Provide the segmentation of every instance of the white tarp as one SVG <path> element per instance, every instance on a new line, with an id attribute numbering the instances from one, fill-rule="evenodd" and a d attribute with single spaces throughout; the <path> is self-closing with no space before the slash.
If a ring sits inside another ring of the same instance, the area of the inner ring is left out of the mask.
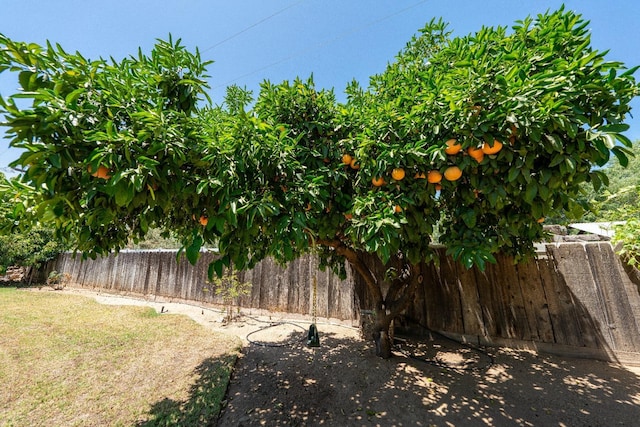
<path id="1" fill-rule="evenodd" d="M 615 226 L 618 225 L 625 224 L 627 221 L 614 221 L 610 222 L 605 222 L 583 223 L 579 223 L 569 224 L 569 227 L 582 231 L 607 237 L 612 237 L 615 233 Z"/>

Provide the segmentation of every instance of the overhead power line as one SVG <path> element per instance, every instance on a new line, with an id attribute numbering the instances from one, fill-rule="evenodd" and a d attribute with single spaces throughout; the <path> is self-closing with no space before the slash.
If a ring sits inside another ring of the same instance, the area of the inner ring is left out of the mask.
<path id="1" fill-rule="evenodd" d="M 340 33 L 336 37 L 329 39 L 323 41 L 308 48 L 297 51 L 290 55 L 281 59 L 232 79 L 223 84 L 212 87 L 214 89 L 225 87 L 234 82 L 290 60 L 334 43 L 351 34 L 358 32 L 404 13 L 428 1 L 429 0 L 422 0 L 407 7 L 347 31 Z"/>
<path id="2" fill-rule="evenodd" d="M 229 41 L 242 34 L 269 20 L 291 8 L 292 8 L 303 2 L 304 0 L 299 1 L 291 4 L 282 9 L 279 10 L 255 23 L 228 37 L 203 50 L 202 53 L 206 52 Z"/>

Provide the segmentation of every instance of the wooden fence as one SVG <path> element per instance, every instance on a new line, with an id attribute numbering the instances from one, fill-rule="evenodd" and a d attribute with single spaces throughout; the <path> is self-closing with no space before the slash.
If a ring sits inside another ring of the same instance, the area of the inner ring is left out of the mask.
<path id="1" fill-rule="evenodd" d="M 529 262 L 515 265 L 511 257 L 499 256 L 497 264 L 487 266 L 486 270 L 466 269 L 442 253 L 440 265 L 428 264 L 423 267 L 424 280 L 422 289 L 408 315 L 412 320 L 433 330 L 444 332 L 475 343 L 523 347 L 561 354 L 640 364 L 640 294 L 637 285 L 632 282 L 609 242 L 547 244 L 547 253 Z"/>
<path id="2" fill-rule="evenodd" d="M 439 265 L 426 263 L 422 268 L 424 280 L 414 304 L 407 313 L 407 319 L 424 326 L 474 343 L 526 347 L 563 354 L 640 364 L 640 293 L 608 242 L 547 244 L 547 253 L 527 263 L 515 265 L 510 257 L 500 256 L 496 265 L 488 265 L 485 271 L 464 268 L 442 252 Z M 69 254 L 63 254 L 47 268 L 69 273 L 74 285 L 112 292 L 143 295 L 159 298 L 221 304 L 222 300 L 213 294 L 211 284 L 206 282 L 207 266 L 214 256 L 205 253 L 195 267 L 184 261 L 177 263 L 174 251 L 125 251 L 118 255 L 83 262 Z M 269 260 L 262 261 L 252 270 L 238 274 L 239 280 L 253 283 L 250 295 L 241 299 L 240 306 L 292 313 L 310 314 L 313 301 L 311 289 L 312 276 L 317 276 L 317 312 L 319 317 L 358 322 L 362 309 L 369 309 L 365 286 L 350 273 L 344 282 L 329 271 L 318 271 L 317 260 L 305 256 L 284 268 Z"/>
<path id="3" fill-rule="evenodd" d="M 47 270 L 71 274 L 70 282 L 75 286 L 117 293 L 149 296 L 169 301 L 180 300 L 219 305 L 224 303 L 222 297 L 216 296 L 214 286 L 206 280 L 208 265 L 216 255 L 212 253 L 203 253 L 196 265 L 192 266 L 183 258 L 179 263 L 176 258 L 176 251 L 122 251 L 118 255 L 82 261 L 80 257 L 66 252 L 47 266 Z M 252 284 L 250 294 L 239 298 L 240 306 L 279 312 L 309 314 L 313 305 L 312 280 L 316 276 L 317 288 L 316 299 L 317 313 L 319 317 L 350 321 L 356 319 L 353 314 L 358 312 L 353 291 L 353 280 L 349 271 L 346 280 L 341 280 L 329 270 L 320 272 L 317 259 L 306 256 L 284 267 L 267 258 L 250 270 L 237 273 L 238 280 Z"/>

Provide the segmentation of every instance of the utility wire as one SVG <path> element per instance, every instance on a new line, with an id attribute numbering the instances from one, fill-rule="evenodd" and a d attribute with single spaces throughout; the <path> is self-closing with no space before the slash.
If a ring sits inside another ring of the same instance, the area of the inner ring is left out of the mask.
<path id="1" fill-rule="evenodd" d="M 382 22 L 404 13 L 428 1 L 429 0 L 422 0 L 398 11 L 382 17 L 370 22 L 339 34 L 333 38 L 325 40 L 309 48 L 300 50 L 284 58 L 244 74 L 225 83 L 212 87 L 212 89 L 216 89 L 227 86 L 236 81 L 252 75 L 264 70 L 288 61 L 299 56 L 300 56 L 334 43 L 349 35 L 378 24 Z"/>
<path id="2" fill-rule="evenodd" d="M 227 42 L 246 32 L 267 21 L 284 12 L 289 9 L 294 7 L 303 2 L 304 0 L 299 1 L 291 4 L 282 9 L 281 9 L 266 17 L 255 23 L 232 35 L 226 38 L 203 50 L 202 53 L 206 52 Z"/>

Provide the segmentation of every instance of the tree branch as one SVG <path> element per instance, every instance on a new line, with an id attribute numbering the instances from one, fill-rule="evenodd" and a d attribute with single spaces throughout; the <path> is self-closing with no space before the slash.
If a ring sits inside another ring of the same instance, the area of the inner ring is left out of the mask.
<path id="1" fill-rule="evenodd" d="M 362 261 L 356 251 L 348 247 L 338 240 L 319 239 L 315 243 L 325 246 L 334 248 L 337 254 L 345 258 L 362 277 L 370 291 L 377 305 L 381 305 L 383 301 L 382 292 L 378 283 L 375 277 Z"/>

